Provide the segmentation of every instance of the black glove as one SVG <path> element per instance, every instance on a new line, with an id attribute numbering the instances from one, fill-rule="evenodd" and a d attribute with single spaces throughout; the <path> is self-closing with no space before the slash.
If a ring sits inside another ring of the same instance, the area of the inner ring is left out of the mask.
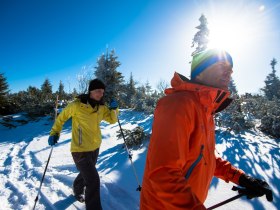
<path id="1" fill-rule="evenodd" d="M 266 195 L 266 199 L 269 201 L 273 201 L 273 194 L 271 189 L 269 185 L 265 181 L 258 179 L 256 179 L 247 175 L 244 174 L 240 176 L 239 181 L 239 185 L 243 187 L 245 187 L 245 189 L 239 190 L 239 193 L 243 193 L 246 194 L 248 199 L 250 199 L 256 197 L 260 197 L 264 195 Z"/>

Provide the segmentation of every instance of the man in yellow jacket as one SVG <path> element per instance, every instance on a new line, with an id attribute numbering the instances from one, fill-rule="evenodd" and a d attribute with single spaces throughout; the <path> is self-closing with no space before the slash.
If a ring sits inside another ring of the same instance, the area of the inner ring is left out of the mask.
<path id="1" fill-rule="evenodd" d="M 228 182 L 230 181 L 254 192 L 254 196 L 261 196 L 265 194 L 268 200 L 273 201 L 272 192 L 268 184 L 264 181 L 247 176 L 242 170 L 236 168 L 227 161 L 221 159 L 215 156 L 215 128 L 213 116 L 216 112 L 220 111 L 230 102 L 228 88 L 231 78 L 233 62 L 231 56 L 226 52 L 212 49 L 201 52 L 193 57 L 191 69 L 191 81 L 176 72 L 171 82 L 171 88 L 165 90 L 166 96 L 160 99 L 154 113 L 154 120 L 143 179 L 140 201 L 140 210 L 186 210 L 190 209 L 201 210 L 207 209 L 203 204 L 206 199 L 209 187 L 213 176 L 220 178 Z"/>
<path id="2" fill-rule="evenodd" d="M 80 95 L 76 100 L 68 105 L 58 116 L 51 130 L 48 141 L 51 146 L 56 144 L 59 138 L 59 135 L 65 122 L 72 116 L 72 130 L 71 153 L 76 166 L 79 171 L 78 175 L 74 181 L 73 188 L 75 198 L 81 202 L 85 202 L 87 210 L 98 210 L 102 209 L 100 198 L 100 179 L 95 166 L 99 152 L 99 148 L 101 144 L 101 137 L 100 122 L 104 120 L 112 124 L 117 122 L 118 106 L 117 102 L 114 100 L 110 101 L 109 107 L 105 106 L 103 102 L 103 96 L 105 88 L 105 84 L 99 79 L 95 79 L 90 82 L 87 94 Z"/>

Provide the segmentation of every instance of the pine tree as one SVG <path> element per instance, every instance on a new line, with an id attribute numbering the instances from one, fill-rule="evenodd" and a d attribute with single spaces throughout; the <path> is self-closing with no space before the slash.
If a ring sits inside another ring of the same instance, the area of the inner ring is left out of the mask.
<path id="1" fill-rule="evenodd" d="M 146 81 L 145 85 L 146 95 L 151 95 L 152 93 L 152 88 L 149 82 L 150 81 Z"/>
<path id="2" fill-rule="evenodd" d="M 60 81 L 57 94 L 58 94 L 59 100 L 65 100 L 66 96 L 66 94 L 64 90 L 64 85 L 61 80 Z"/>
<path id="3" fill-rule="evenodd" d="M 41 89 L 42 95 L 41 95 L 43 102 L 49 102 L 52 98 L 52 86 L 49 80 L 50 79 L 45 79 L 44 83 L 41 85 Z"/>
<path id="4" fill-rule="evenodd" d="M 2 72 L 1 74 L 0 72 L 0 105 L 1 107 L 6 105 L 8 101 L 7 99 L 7 95 L 9 91 L 8 88 L 9 88 L 8 85 L 7 80 Z"/>
<path id="5" fill-rule="evenodd" d="M 134 108 L 135 106 L 136 105 L 132 103 L 132 102 L 136 95 L 136 82 L 134 81 L 132 73 L 130 75 L 129 81 L 126 86 L 125 93 L 123 101 L 125 101 L 126 108 L 127 107 Z"/>
<path id="6" fill-rule="evenodd" d="M 124 89 L 124 80 L 121 72 L 120 72 L 116 69 L 122 64 L 118 61 L 118 57 L 114 54 L 116 53 L 113 49 L 108 55 L 108 50 L 105 56 L 104 53 L 98 60 L 96 69 L 95 73 L 94 73 L 97 78 L 102 80 L 105 83 L 106 87 L 104 99 L 108 102 L 109 100 L 113 98 L 119 101 L 121 100 L 121 95 L 120 91 Z"/>
<path id="7" fill-rule="evenodd" d="M 238 96 L 238 92 L 236 86 L 236 85 L 233 79 L 231 78 L 229 86 L 229 90 L 231 94 L 232 97 L 237 96 Z"/>
<path id="8" fill-rule="evenodd" d="M 209 41 L 208 37 L 209 35 L 209 30 L 207 24 L 208 26 L 207 18 L 202 14 L 200 18 L 199 17 L 200 25 L 195 28 L 199 30 L 196 34 L 195 34 L 192 42 L 192 46 L 190 47 L 194 47 L 196 44 L 197 46 L 195 50 L 192 54 L 192 56 L 197 53 L 206 49 Z"/>
<path id="9" fill-rule="evenodd" d="M 252 122 L 247 118 L 243 112 L 241 99 L 238 93 L 235 83 L 233 79 L 231 79 L 229 87 L 229 91 L 231 92 L 231 98 L 233 98 L 233 100 L 229 106 L 224 110 L 216 115 L 216 123 L 220 126 L 227 128 L 227 130 L 236 131 L 234 132 L 239 132 L 242 130 L 252 128 L 253 126 Z"/>
<path id="10" fill-rule="evenodd" d="M 42 106 L 41 99 L 42 94 L 41 90 L 35 87 L 31 86 L 28 86 L 26 93 L 24 90 L 22 93 L 22 104 L 25 112 L 33 112 L 39 108 L 37 107 L 41 107 Z"/>
<path id="11" fill-rule="evenodd" d="M 160 95 L 155 91 L 152 92 L 151 85 L 150 87 L 149 82 L 146 83 L 146 84 L 136 88 L 136 94 L 132 101 L 135 106 L 134 108 L 138 111 L 141 111 L 152 114 L 154 110 L 157 102 L 160 97 Z"/>
<path id="12" fill-rule="evenodd" d="M 280 138 L 280 99 L 274 98 L 271 100 L 266 100 L 262 107 L 261 107 L 263 114 L 261 118 L 261 125 L 259 126 L 260 130 L 264 132 L 277 138 Z"/>
<path id="13" fill-rule="evenodd" d="M 265 87 L 261 89 L 264 93 L 268 100 L 272 100 L 274 97 L 280 99 L 280 80 L 276 73 L 275 67 L 277 63 L 277 60 L 274 58 L 273 58 L 270 64 L 272 68 L 272 72 L 266 77 L 265 83 Z"/>
<path id="14" fill-rule="evenodd" d="M 146 97 L 146 93 L 145 86 L 141 85 L 140 87 L 137 87 L 136 92 L 136 94 L 134 98 L 133 97 L 133 102 L 131 103 L 135 104 L 135 109 L 138 111 L 143 111 L 145 110 L 145 106 L 146 100 L 145 102 Z"/>
<path id="15" fill-rule="evenodd" d="M 41 92 L 40 89 L 37 88 L 32 86 L 29 86 L 27 89 L 27 99 L 28 97 L 30 101 L 31 100 L 33 103 L 38 104 L 39 104 L 41 96 Z"/>

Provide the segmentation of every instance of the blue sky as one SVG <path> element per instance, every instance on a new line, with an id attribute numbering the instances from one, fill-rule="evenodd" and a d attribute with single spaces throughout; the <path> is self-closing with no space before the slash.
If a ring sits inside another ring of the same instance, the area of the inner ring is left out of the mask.
<path id="1" fill-rule="evenodd" d="M 271 71 L 270 62 L 273 57 L 280 61 L 280 29 L 279 25 L 280 3 L 276 0 L 214 0 L 210 1 L 204 0 L 118 0 L 86 0 L 82 1 L 74 0 L 0 0 L 0 72 L 4 73 L 8 81 L 11 92 L 15 92 L 26 89 L 29 85 L 39 87 L 47 77 L 53 85 L 53 91 L 56 91 L 60 80 L 64 83 L 66 91 L 77 87 L 77 75 L 81 74 L 83 67 L 96 66 L 97 57 L 106 51 L 107 47 L 115 50 L 122 65 L 118 70 L 128 79 L 131 71 L 136 81 L 144 84 L 147 80 L 155 87 L 160 80 L 170 81 L 174 71 L 190 76 L 190 55 L 194 49 L 190 47 L 194 34 L 198 31 L 194 28 L 199 24 L 198 18 L 204 13 L 215 35 L 214 39 L 222 41 L 221 35 L 226 38 L 224 48 L 232 54 L 234 62 L 234 72 L 233 77 L 240 93 L 249 92 L 259 92 L 259 88 L 263 87 L 265 77 Z M 276 66 L 279 76 L 280 67 Z"/>

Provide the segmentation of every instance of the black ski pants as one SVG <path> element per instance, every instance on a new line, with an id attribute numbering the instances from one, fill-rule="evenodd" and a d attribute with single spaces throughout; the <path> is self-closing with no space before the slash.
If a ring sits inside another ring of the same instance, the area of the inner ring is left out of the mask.
<path id="1" fill-rule="evenodd" d="M 94 150 L 96 151 L 88 152 L 72 152 L 72 156 L 76 166 L 79 171 L 79 173 L 75 180 L 74 179 L 73 188 L 74 194 L 83 194 L 85 188 L 85 199 L 86 209 L 89 210 L 102 210 L 101 202 L 100 197 L 100 179 L 97 170 L 95 166 L 97 161 L 97 158 L 99 153 L 99 149 Z"/>

